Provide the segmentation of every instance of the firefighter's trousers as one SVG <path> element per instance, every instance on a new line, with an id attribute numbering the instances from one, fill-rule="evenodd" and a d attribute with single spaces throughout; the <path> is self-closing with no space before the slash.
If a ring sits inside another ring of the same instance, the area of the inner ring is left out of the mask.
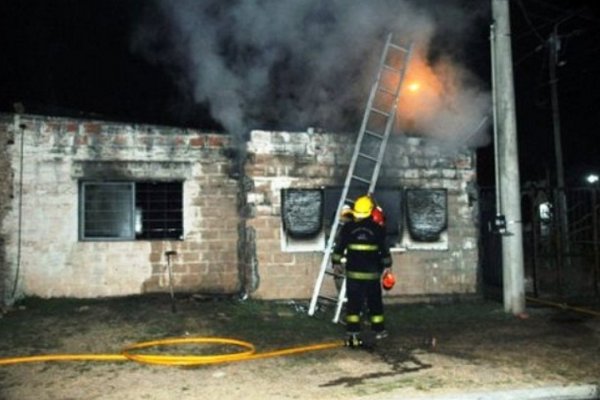
<path id="1" fill-rule="evenodd" d="M 351 278 L 352 273 L 348 273 L 348 278 L 346 282 L 347 288 L 346 323 L 346 329 L 349 334 L 361 332 L 361 322 L 360 313 L 366 301 L 371 324 L 371 329 L 375 332 L 380 332 L 385 329 L 384 322 L 382 292 L 379 277 L 375 279 L 355 279 Z"/>

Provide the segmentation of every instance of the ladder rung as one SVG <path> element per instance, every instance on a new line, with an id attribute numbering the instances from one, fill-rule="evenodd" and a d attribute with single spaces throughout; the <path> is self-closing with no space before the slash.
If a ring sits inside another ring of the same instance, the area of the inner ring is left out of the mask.
<path id="1" fill-rule="evenodd" d="M 394 49 L 407 53 L 408 53 L 408 49 L 405 48 L 401 46 L 391 43 L 389 43 L 389 46 Z"/>
<path id="2" fill-rule="evenodd" d="M 378 160 L 378 158 L 368 155 L 364 153 L 358 153 L 359 156 L 372 161 L 375 162 L 379 161 Z"/>
<path id="3" fill-rule="evenodd" d="M 396 96 L 397 94 L 396 92 L 388 89 L 382 86 L 378 86 L 377 89 L 377 90 L 385 93 L 391 95 Z"/>
<path id="4" fill-rule="evenodd" d="M 365 130 L 365 133 L 371 136 L 378 138 L 382 140 L 384 137 L 384 136 L 380 134 L 369 130 Z"/>
<path id="5" fill-rule="evenodd" d="M 370 108 L 370 111 L 380 114 L 386 117 L 389 117 L 391 114 L 387 112 L 374 108 Z"/>
<path id="6" fill-rule="evenodd" d="M 335 273 L 337 272 L 326 270 L 328 271 L 325 271 L 326 274 L 337 278 L 343 278 L 346 276 L 342 273 Z"/>
<path id="7" fill-rule="evenodd" d="M 385 64 L 384 63 L 383 68 L 400 74 L 402 71 L 402 69 L 395 68 L 389 65 Z"/>
<path id="8" fill-rule="evenodd" d="M 370 181 L 367 179 L 360 177 L 356 175 L 352 175 L 352 179 L 354 179 L 361 182 L 368 184 L 370 184 Z"/>
<path id="9" fill-rule="evenodd" d="M 337 303 L 338 299 L 337 297 L 332 297 L 323 295 L 319 295 L 318 298 L 324 300 L 332 302 Z"/>

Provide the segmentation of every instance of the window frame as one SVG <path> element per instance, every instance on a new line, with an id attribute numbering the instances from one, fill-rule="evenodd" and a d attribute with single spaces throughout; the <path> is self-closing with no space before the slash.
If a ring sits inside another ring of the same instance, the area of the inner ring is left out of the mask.
<path id="1" fill-rule="evenodd" d="M 79 181 L 78 200 L 78 240 L 86 242 L 97 241 L 142 241 L 165 240 L 183 240 L 184 233 L 183 186 L 184 181 L 178 180 L 152 180 L 109 180 L 105 181 L 91 180 L 83 180 Z M 139 237 L 140 233 L 136 230 L 139 219 L 139 209 L 137 206 L 137 183 L 179 183 L 181 186 L 181 234 L 177 237 Z M 128 235 L 112 236 L 92 236 L 86 232 L 86 191 L 89 186 L 128 186 L 131 191 L 131 198 L 127 200 L 129 216 L 129 224 Z"/>

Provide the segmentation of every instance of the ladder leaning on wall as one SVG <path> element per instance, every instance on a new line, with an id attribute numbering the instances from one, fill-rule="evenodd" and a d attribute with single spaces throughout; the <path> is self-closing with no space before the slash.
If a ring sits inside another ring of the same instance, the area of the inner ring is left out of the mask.
<path id="1" fill-rule="evenodd" d="M 373 193 L 379 174 L 389 136 L 393 126 L 402 84 L 412 51 L 412 43 L 407 48 L 392 43 L 393 35 L 389 33 L 382 53 L 375 82 L 373 83 L 345 181 L 328 238 L 308 311 L 308 315 L 314 315 L 317 305 L 321 301 L 334 302 L 336 306 L 333 322 L 338 323 L 343 306 L 346 301 L 346 279 L 345 274 L 339 274 L 333 271 L 330 259 L 335 243 L 335 238 L 341 225 L 340 216 L 344 205 L 352 205 L 357 196 Z M 323 294 L 323 282 L 326 274 L 342 281 L 336 297 L 327 296 Z"/>

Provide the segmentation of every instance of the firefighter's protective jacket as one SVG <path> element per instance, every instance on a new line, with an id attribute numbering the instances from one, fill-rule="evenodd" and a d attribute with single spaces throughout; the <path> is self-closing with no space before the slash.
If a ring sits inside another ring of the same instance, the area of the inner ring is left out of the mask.
<path id="1" fill-rule="evenodd" d="M 344 224 L 337 238 L 332 257 L 332 264 L 340 264 L 344 256 L 346 259 L 346 277 L 353 279 L 370 280 L 379 278 L 384 268 L 391 267 L 392 261 L 388 246 L 386 245 L 385 234 L 385 228 L 375 222 L 370 218 L 350 221 Z"/>

